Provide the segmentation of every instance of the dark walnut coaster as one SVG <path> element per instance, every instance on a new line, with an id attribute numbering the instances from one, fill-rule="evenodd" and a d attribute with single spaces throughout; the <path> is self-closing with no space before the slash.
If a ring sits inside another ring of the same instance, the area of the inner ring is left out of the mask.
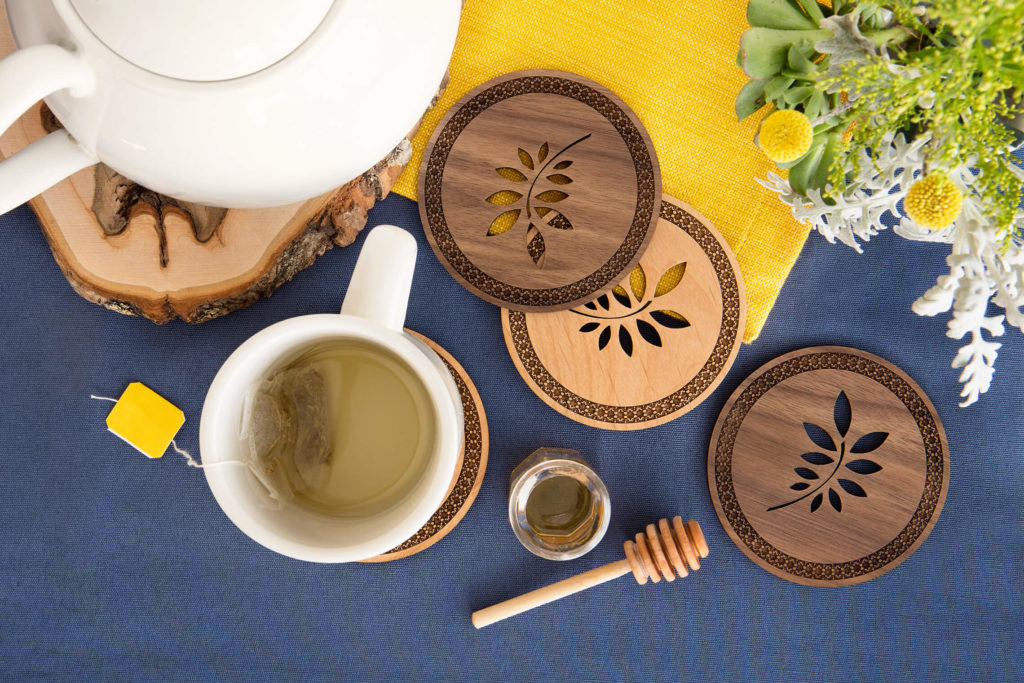
<path id="1" fill-rule="evenodd" d="M 419 206 L 427 238 L 444 267 L 471 292 L 493 303 L 518 310 L 560 310 L 580 304 L 611 288 L 635 266 L 653 233 L 661 191 L 660 171 L 654 147 L 636 115 L 617 97 L 601 85 L 565 72 L 537 70 L 507 74 L 477 87 L 452 107 L 436 128 L 425 151 L 419 179 Z"/>
<path id="2" fill-rule="evenodd" d="M 665 196 L 660 205 L 660 217 L 650 245 L 640 262 L 609 293 L 567 311 L 530 313 L 502 310 L 502 321 L 507 347 L 518 370 L 532 390 L 549 405 L 567 417 L 592 426 L 614 430 L 642 429 L 670 421 L 695 407 L 714 390 L 730 368 L 740 346 L 746 313 L 742 276 L 728 244 L 708 222 L 684 204 Z"/>
<path id="3" fill-rule="evenodd" d="M 436 543 L 453 530 L 466 514 L 479 492 L 486 470 L 489 446 L 488 431 L 484 406 L 475 386 L 463 367 L 447 351 L 431 340 L 411 330 L 405 330 L 431 347 L 442 359 L 455 381 L 461 396 L 464 414 L 465 428 L 464 443 L 456 473 L 445 500 L 430 520 L 413 536 L 400 545 L 384 554 L 368 559 L 363 562 L 384 562 L 401 559 L 422 551 Z"/>
<path id="4" fill-rule="evenodd" d="M 941 421 L 927 396 L 903 371 L 883 359 L 859 350 L 841 347 L 815 347 L 792 352 L 769 362 L 746 379 L 730 398 L 717 421 L 709 447 L 708 478 L 711 496 L 723 526 L 740 549 L 765 570 L 790 581 L 811 585 L 849 585 L 872 579 L 900 564 L 923 542 L 939 517 L 947 491 L 949 474 L 948 447 Z"/>

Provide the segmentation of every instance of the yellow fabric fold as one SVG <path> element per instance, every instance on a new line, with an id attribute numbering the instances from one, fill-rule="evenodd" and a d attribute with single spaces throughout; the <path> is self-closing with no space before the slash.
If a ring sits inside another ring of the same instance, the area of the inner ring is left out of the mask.
<path id="1" fill-rule="evenodd" d="M 550 68 L 573 72 L 601 83 L 613 90 L 635 111 L 649 132 L 659 156 L 664 191 L 697 209 L 719 229 L 735 251 L 744 277 L 749 308 L 744 341 L 756 339 L 806 238 L 808 229 L 799 225 L 775 195 L 755 182 L 774 167 L 753 144 L 759 116 L 738 124 L 733 110 L 734 96 L 747 80 L 736 62 L 739 36 L 746 27 L 745 3 L 738 0 L 710 3 L 686 0 L 467 0 L 450 69 L 450 84 L 436 107 L 428 113 L 414 141 L 414 157 L 394 190 L 414 200 L 421 154 L 439 118 L 464 94 L 486 80 L 508 72 L 532 68 Z"/>

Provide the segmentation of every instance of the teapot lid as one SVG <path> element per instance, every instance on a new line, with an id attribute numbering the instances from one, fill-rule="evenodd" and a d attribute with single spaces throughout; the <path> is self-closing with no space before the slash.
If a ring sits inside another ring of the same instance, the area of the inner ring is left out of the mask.
<path id="1" fill-rule="evenodd" d="M 299 2 L 284 2 L 278 0 L 69 0 L 86 25 L 106 46 L 126 60 L 142 68 L 166 77 L 195 81 L 218 81 L 242 77 L 266 68 L 287 56 L 302 44 L 324 20 L 335 0 L 303 0 Z"/>

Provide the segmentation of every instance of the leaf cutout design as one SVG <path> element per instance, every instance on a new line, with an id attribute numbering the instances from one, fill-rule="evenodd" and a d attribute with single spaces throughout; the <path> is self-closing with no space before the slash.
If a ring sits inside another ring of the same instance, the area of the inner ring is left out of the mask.
<path id="1" fill-rule="evenodd" d="M 519 147 L 518 151 L 518 155 L 521 162 L 527 169 L 533 170 L 535 166 L 532 157 L 526 151 Z"/>
<path id="2" fill-rule="evenodd" d="M 530 223 L 527 233 L 527 250 L 534 262 L 538 267 L 542 268 L 546 249 L 543 237 L 535 225 Z"/>
<path id="3" fill-rule="evenodd" d="M 846 463 L 846 467 L 857 474 L 868 475 L 876 473 L 884 468 L 870 459 L 858 459 Z"/>
<path id="4" fill-rule="evenodd" d="M 518 220 L 521 213 L 521 209 L 513 209 L 515 210 L 506 211 L 498 215 L 492 222 L 486 235 L 491 236 L 498 235 L 506 232 L 514 226 Z"/>
<path id="5" fill-rule="evenodd" d="M 681 281 L 685 272 L 687 263 L 683 262 L 668 269 L 660 278 L 655 290 L 654 297 L 656 298 L 667 294 L 677 287 Z"/>
<path id="6" fill-rule="evenodd" d="M 812 423 L 804 422 L 803 426 L 809 438 L 819 447 L 833 452 L 837 450 L 836 446 L 830 435 L 821 427 Z"/>
<path id="7" fill-rule="evenodd" d="M 798 467 L 794 468 L 794 472 L 799 476 L 804 479 L 812 480 L 819 479 L 819 475 L 814 471 L 808 468 L 804 467 Z"/>
<path id="8" fill-rule="evenodd" d="M 509 167 L 500 167 L 495 169 L 498 174 L 509 181 L 516 182 L 524 182 L 528 180 L 527 176 L 517 169 Z"/>
<path id="9" fill-rule="evenodd" d="M 800 455 L 804 460 L 814 465 L 826 465 L 835 462 L 833 458 L 823 453 L 817 452 L 810 452 Z"/>
<path id="10" fill-rule="evenodd" d="M 553 214 L 551 218 L 545 219 L 545 222 L 553 228 L 561 230 L 569 230 L 573 229 L 573 226 L 569 220 L 560 212 L 552 210 L 547 207 L 538 207 L 538 214 L 541 208 L 547 209 L 542 217 Z"/>
<path id="11" fill-rule="evenodd" d="M 592 332 L 596 330 L 600 327 L 600 324 L 596 322 L 589 322 L 581 326 L 579 330 L 580 332 L 587 333 Z"/>
<path id="12" fill-rule="evenodd" d="M 867 494 L 862 487 L 855 482 L 847 479 L 840 478 L 836 480 L 840 486 L 848 493 L 854 496 L 861 497 L 866 497 Z"/>
<path id="13" fill-rule="evenodd" d="M 606 310 L 610 310 L 610 301 L 606 293 L 598 297 L 596 301 L 600 306 Z"/>
<path id="14" fill-rule="evenodd" d="M 643 339 L 653 346 L 660 347 L 662 346 L 662 340 L 660 335 L 655 327 L 644 320 L 637 320 L 636 322 L 639 333 Z"/>
<path id="15" fill-rule="evenodd" d="M 842 390 L 837 397 L 834 407 L 834 423 L 841 437 L 845 437 L 849 429 L 852 416 L 852 410 L 847 396 Z"/>
<path id="16" fill-rule="evenodd" d="M 810 511 L 814 512 L 821 506 L 823 499 L 823 493 L 818 493 L 811 502 L 810 507 Z"/>
<path id="17" fill-rule="evenodd" d="M 562 231 L 574 230 L 574 226 L 565 214 L 548 206 L 531 206 L 533 199 L 542 204 L 555 204 L 569 198 L 569 194 L 561 190 L 537 188 L 539 192 L 532 198 L 512 189 L 498 190 L 484 200 L 498 206 L 509 207 L 525 198 L 525 209 L 528 219 L 532 217 L 534 208 L 538 218 L 536 223 L 530 222 L 525 235 L 527 251 L 538 268 L 543 268 L 546 257 L 546 242 L 541 230 L 547 226 Z M 517 156 L 522 168 L 501 166 L 494 168 L 497 174 L 510 183 L 523 183 L 533 179 L 527 192 L 532 192 L 546 169 L 561 155 L 574 146 L 590 138 L 592 134 L 587 134 L 564 147 L 552 156 L 549 141 L 544 141 L 537 150 L 535 157 L 521 147 L 517 147 Z M 487 236 L 499 235 L 515 228 L 523 210 L 510 208 L 494 218 L 488 228 Z M 569 168 L 573 162 L 567 158 L 553 166 L 555 171 L 544 176 L 548 182 L 555 185 L 565 186 L 574 182 L 570 176 L 557 172 Z M 631 308 L 627 291 L 625 305 Z M 535 173 L 525 173 L 523 168 L 531 171 L 540 170 Z"/>
<path id="18" fill-rule="evenodd" d="M 690 323 L 680 314 L 671 310 L 665 309 L 651 312 L 651 317 L 658 323 L 664 327 L 672 329 L 682 329 L 690 326 Z"/>
<path id="19" fill-rule="evenodd" d="M 597 310 L 597 306 L 596 306 L 595 302 L 591 301 L 584 304 L 585 307 L 592 310 Z"/>
<path id="20" fill-rule="evenodd" d="M 806 482 L 798 482 L 791 485 L 790 489 L 797 491 L 801 491 L 805 490 L 810 487 L 810 484 Z"/>
<path id="21" fill-rule="evenodd" d="M 610 326 L 605 326 L 601 332 L 599 336 L 598 347 L 599 350 L 603 350 L 609 342 L 611 337 L 611 330 Z"/>
<path id="22" fill-rule="evenodd" d="M 631 308 L 632 304 L 628 294 L 625 289 L 620 286 L 616 286 L 612 291 L 613 295 L 618 302 L 627 308 Z"/>
<path id="23" fill-rule="evenodd" d="M 833 508 L 838 512 L 842 512 L 842 506 L 841 499 L 838 493 L 833 489 L 829 486 L 828 493 L 829 501 Z"/>
<path id="24" fill-rule="evenodd" d="M 875 450 L 881 446 L 885 441 L 889 434 L 886 432 L 877 431 L 866 434 L 857 440 L 851 449 L 851 453 L 867 453 Z"/>
<path id="25" fill-rule="evenodd" d="M 626 354 L 628 356 L 632 357 L 633 347 L 633 342 L 632 337 L 625 326 L 620 326 L 618 336 L 619 342 L 622 349 Z"/>
<path id="26" fill-rule="evenodd" d="M 497 205 L 504 206 L 512 204 L 519 200 L 524 196 L 520 193 L 509 190 L 502 190 L 491 195 L 485 200 L 488 202 Z"/>
<path id="27" fill-rule="evenodd" d="M 548 190 L 535 195 L 535 199 L 548 203 L 556 203 L 564 200 L 569 196 L 567 193 L 557 190 Z"/>
<path id="28" fill-rule="evenodd" d="M 629 280 L 630 287 L 638 302 L 642 300 L 646 292 L 646 275 L 644 270 L 640 264 L 638 264 L 631 272 Z"/>

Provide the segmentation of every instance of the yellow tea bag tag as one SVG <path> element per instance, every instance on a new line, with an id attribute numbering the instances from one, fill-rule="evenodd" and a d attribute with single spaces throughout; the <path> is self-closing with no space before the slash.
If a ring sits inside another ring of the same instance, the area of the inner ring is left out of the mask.
<path id="1" fill-rule="evenodd" d="M 108 429 L 150 458 L 161 458 L 185 420 L 184 413 L 171 403 L 141 383 L 132 382 L 118 400 L 106 419 Z"/>

